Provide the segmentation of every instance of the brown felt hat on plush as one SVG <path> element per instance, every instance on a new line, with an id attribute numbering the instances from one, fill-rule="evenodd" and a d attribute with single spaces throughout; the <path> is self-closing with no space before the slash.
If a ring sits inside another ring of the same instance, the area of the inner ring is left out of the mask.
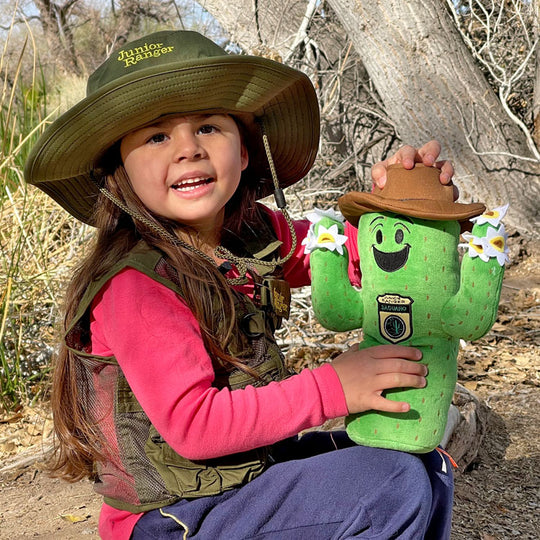
<path id="1" fill-rule="evenodd" d="M 372 193 L 356 192 L 351 192 L 341 197 L 338 202 L 341 212 L 350 223 L 357 227 L 360 216 L 366 213 L 387 211 L 408 216 L 438 221 L 465 221 L 484 212 L 486 207 L 480 203 L 463 204 L 453 201 L 453 184 L 442 185 L 439 180 L 439 169 L 418 164 L 411 170 L 407 170 L 400 163 L 388 166 L 386 186 L 382 189 L 375 187 Z"/>

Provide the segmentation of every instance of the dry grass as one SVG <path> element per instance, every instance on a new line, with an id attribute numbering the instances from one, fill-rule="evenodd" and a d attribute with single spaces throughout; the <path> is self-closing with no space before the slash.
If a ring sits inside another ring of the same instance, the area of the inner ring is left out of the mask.
<path id="1" fill-rule="evenodd" d="M 0 215 L 0 239 L 1 255 L 0 280 L 2 291 L 0 308 L 2 317 L 0 354 L 2 377 L 0 384 L 0 405 L 6 408 L 12 408 L 44 394 L 47 373 L 56 338 L 56 328 L 63 289 L 77 259 L 76 255 L 84 244 L 88 233 L 87 228 L 78 224 L 61 209 L 35 188 L 28 188 L 21 183 L 14 192 L 4 185 L 5 195 Z"/>
<path id="2" fill-rule="evenodd" d="M 84 243 L 89 232 L 37 189 L 26 185 L 23 179 L 23 167 L 31 145 L 50 120 L 47 110 L 49 99 L 44 83 L 39 75 L 35 45 L 30 31 L 23 45 L 15 49 L 19 51 L 18 55 L 8 54 L 9 44 L 12 35 L 9 31 L 0 60 L 1 85 L 0 104 L 0 325 L 0 409 L 14 409 L 44 394 L 49 364 L 55 341 L 54 335 L 63 287 L 75 261 L 75 255 Z M 22 65 L 33 66 L 29 73 L 22 73 Z"/>

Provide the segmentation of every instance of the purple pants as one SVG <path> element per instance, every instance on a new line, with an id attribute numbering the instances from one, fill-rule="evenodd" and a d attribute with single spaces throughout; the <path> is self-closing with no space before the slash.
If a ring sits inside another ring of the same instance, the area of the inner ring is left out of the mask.
<path id="1" fill-rule="evenodd" d="M 132 540 L 190 538 L 204 540 L 247 540 L 323 540 L 352 538 L 356 537 L 385 540 L 394 538 L 418 540 L 422 538 L 444 540 L 450 537 L 453 488 L 451 465 L 446 457 L 436 451 L 421 455 L 354 445 L 343 432 L 313 432 L 299 439 L 288 440 L 276 446 L 273 456 L 276 462 L 260 476 L 241 488 L 229 491 L 217 496 L 180 501 L 170 506 L 149 512 L 140 519 L 133 532 Z"/>

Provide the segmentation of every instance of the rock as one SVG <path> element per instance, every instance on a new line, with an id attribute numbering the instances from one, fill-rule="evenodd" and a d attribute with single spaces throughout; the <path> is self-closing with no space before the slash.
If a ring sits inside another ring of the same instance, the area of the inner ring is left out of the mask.
<path id="1" fill-rule="evenodd" d="M 443 446 L 458 464 L 461 471 L 465 470 L 476 458 L 486 432 L 490 410 L 487 404 L 473 392 L 458 383 L 454 392 L 453 405 L 450 410 L 447 430 Z"/>

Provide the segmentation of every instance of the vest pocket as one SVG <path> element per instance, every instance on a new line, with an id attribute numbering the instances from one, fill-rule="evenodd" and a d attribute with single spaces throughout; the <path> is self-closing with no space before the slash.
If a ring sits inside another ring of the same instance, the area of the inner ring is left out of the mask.
<path id="1" fill-rule="evenodd" d="M 161 477 L 167 490 L 172 494 L 186 498 L 212 496 L 243 485 L 258 476 L 267 468 L 268 448 L 261 448 L 212 460 L 198 461 L 191 461 L 177 454 L 162 438 L 152 425 L 145 449 L 146 455 Z"/>

